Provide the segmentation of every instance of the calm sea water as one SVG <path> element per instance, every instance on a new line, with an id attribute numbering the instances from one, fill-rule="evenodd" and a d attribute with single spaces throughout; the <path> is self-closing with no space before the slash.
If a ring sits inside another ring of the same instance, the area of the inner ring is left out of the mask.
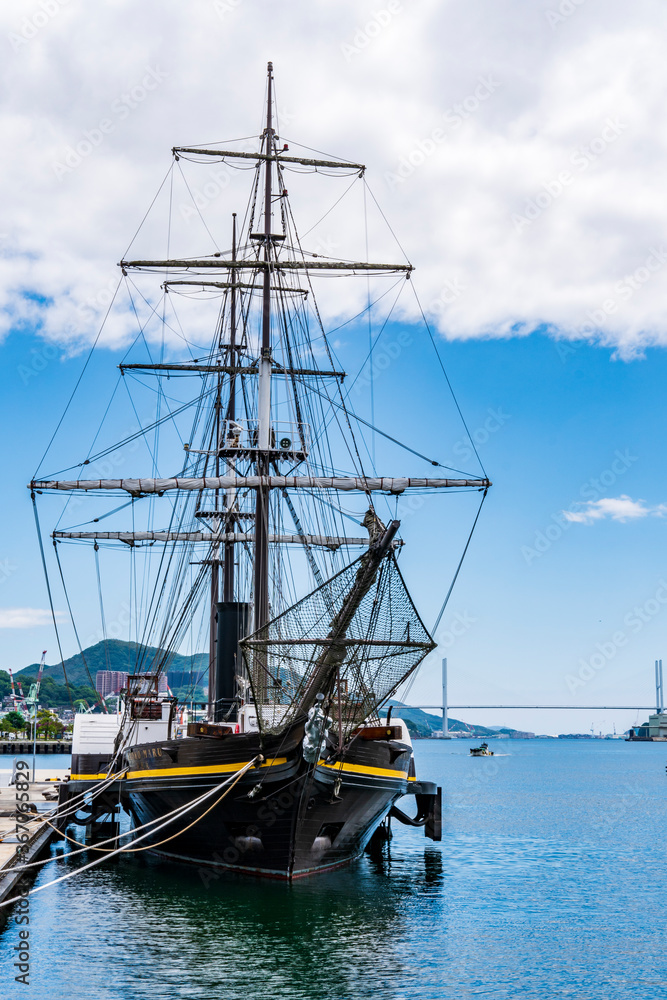
<path id="1" fill-rule="evenodd" d="M 35 754 L 35 762 L 37 781 L 42 776 L 65 777 L 71 762 L 71 754 Z M 30 768 L 30 773 L 32 778 L 33 757 L 31 753 L 19 755 L 4 754 L 0 755 L 0 787 L 8 785 L 11 776 L 13 761 L 20 759 L 27 762 Z"/>
<path id="2" fill-rule="evenodd" d="M 9 998 L 34 996 L 42 1000 L 177 1000 L 367 1000 L 381 992 L 392 1000 L 460 1000 L 468 997 L 518 1000 L 659 998 L 667 995 L 667 775 L 667 745 L 600 741 L 502 741 L 494 758 L 470 759 L 468 741 L 422 741 L 416 744 L 418 775 L 441 782 L 446 799 L 442 843 L 427 842 L 420 831 L 394 825 L 395 836 L 383 860 L 362 859 L 349 869 L 288 885 L 223 876 L 204 887 L 195 871 L 136 858 L 114 861 L 36 895 L 31 903 L 31 986 L 15 985 L 12 964 L 18 929 L 11 923 L 0 936 L 0 996 Z M 76 863 L 52 860 L 37 880 L 39 885 L 71 869 Z"/>

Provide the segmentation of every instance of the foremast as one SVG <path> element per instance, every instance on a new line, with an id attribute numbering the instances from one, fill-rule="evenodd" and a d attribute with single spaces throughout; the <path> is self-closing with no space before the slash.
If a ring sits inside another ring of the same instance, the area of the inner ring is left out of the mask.
<path id="1" fill-rule="evenodd" d="M 217 536 L 212 539 L 210 566 L 211 595 L 209 621 L 209 674 L 208 695 L 209 713 L 215 721 L 224 707 L 225 712 L 233 714 L 233 705 L 221 705 L 221 676 L 223 669 L 220 661 L 223 654 L 219 644 L 220 616 L 223 611 L 220 607 L 220 570 L 222 566 L 222 602 L 226 607 L 234 602 L 234 564 L 235 527 L 234 506 L 236 499 L 236 490 L 228 488 L 224 495 L 225 511 L 219 509 L 220 490 L 214 490 L 215 502 L 213 514 L 216 519 Z M 229 345 L 224 344 L 222 324 L 218 342 L 218 360 L 222 362 L 226 346 L 228 363 L 223 372 L 221 364 L 211 367 L 217 369 L 217 385 L 215 409 L 215 475 L 220 476 L 220 460 L 223 447 L 223 423 L 222 419 L 223 379 L 225 374 L 229 374 L 229 395 L 224 424 L 225 427 L 233 426 L 236 418 L 236 375 L 238 364 L 236 340 L 237 328 L 237 307 L 238 275 L 233 272 L 229 290 L 230 300 L 230 316 Z M 237 236 L 236 213 L 232 214 L 232 255 L 236 256 Z M 228 666 L 226 672 L 232 674 L 232 683 L 222 684 L 226 688 L 232 687 L 235 668 Z M 231 474 L 234 468 L 228 456 L 227 461 L 227 475 Z M 224 533 L 219 530 L 224 519 L 227 529 Z"/>

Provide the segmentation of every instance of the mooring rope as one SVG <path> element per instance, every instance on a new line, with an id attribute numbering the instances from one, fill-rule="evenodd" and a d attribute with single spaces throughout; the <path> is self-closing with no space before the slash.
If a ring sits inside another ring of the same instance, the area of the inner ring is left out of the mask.
<path id="1" fill-rule="evenodd" d="M 53 818 L 59 819 L 78 811 L 84 803 L 85 796 L 89 794 L 94 798 L 106 789 L 111 784 L 129 770 L 129 767 L 125 767 L 113 775 L 108 774 L 102 781 L 94 785 L 90 789 L 86 789 L 72 796 L 66 803 L 67 807 L 60 810 L 57 806 L 54 812 L 47 814 Z M 25 821 L 26 824 L 43 820 L 44 816 L 38 813 L 29 817 Z M 76 800 L 81 800 L 75 805 Z M 53 787 L 59 787 L 55 783 Z"/>
<path id="2" fill-rule="evenodd" d="M 103 844 L 131 835 L 156 823 L 161 824 L 147 831 L 133 841 L 133 844 L 145 839 L 176 820 L 225 787 L 225 792 L 214 805 L 227 795 L 248 770 L 263 759 L 261 755 L 257 755 L 237 773 L 193 801 L 141 826 L 101 842 Z M 30 890 L 26 895 L 32 895 L 54 885 L 69 879 L 78 874 L 97 866 L 106 860 L 118 854 L 127 853 L 129 849 L 124 846 L 111 851 L 81 867 L 56 879 Z M 25 871 L 38 865 L 47 863 L 53 859 L 47 858 L 40 862 L 35 862 L 14 866 L 13 871 Z M 0 908 L 16 903 L 26 896 L 20 895 L 0 902 Z M 73 851 L 59 857 L 66 859 L 91 848 L 87 846 L 79 850 Z M 173 839 L 186 831 L 180 830 L 169 839 Z M 194 821 L 196 823 L 208 813 L 209 809 Z M 147 845 L 148 850 L 155 845 Z M 132 848 L 131 852 L 136 852 L 136 848 Z M 193 823 L 184 829 L 189 829 Z"/>

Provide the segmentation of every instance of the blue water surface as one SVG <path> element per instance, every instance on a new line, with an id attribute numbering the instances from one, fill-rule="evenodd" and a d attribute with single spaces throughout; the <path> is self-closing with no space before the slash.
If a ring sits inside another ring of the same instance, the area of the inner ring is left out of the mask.
<path id="1" fill-rule="evenodd" d="M 514 1000 L 663 998 L 667 995 L 666 745 L 600 741 L 496 741 L 494 758 L 469 758 L 469 741 L 420 741 L 415 746 L 418 774 L 442 784 L 445 804 L 442 843 L 427 842 L 420 831 L 393 824 L 394 838 L 382 857 L 366 857 L 342 871 L 285 884 L 226 875 L 205 883 L 194 868 L 160 865 L 145 854 L 113 860 L 31 897 L 31 985 L 15 984 L 13 964 L 19 928 L 11 921 L 0 937 L 0 996 L 49 1000 L 201 1000 L 364 1000 L 381 994 L 393 1000 L 459 1000 L 472 997 Z M 57 845 L 36 886 L 74 869 L 82 860 L 54 860 L 66 848 Z"/>
<path id="2" fill-rule="evenodd" d="M 55 777 L 64 778 L 68 772 L 71 762 L 71 754 L 44 754 L 36 753 L 34 760 L 38 781 L 40 772 L 51 774 Z M 0 754 L 0 786 L 8 784 L 12 772 L 13 762 L 21 760 L 28 764 L 32 777 L 33 757 L 32 753 L 25 753 L 21 754 Z"/>

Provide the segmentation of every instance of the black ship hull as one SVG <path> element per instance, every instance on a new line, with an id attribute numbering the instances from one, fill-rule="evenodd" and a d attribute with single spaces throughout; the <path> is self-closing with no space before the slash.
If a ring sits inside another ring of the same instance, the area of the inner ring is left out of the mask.
<path id="1" fill-rule="evenodd" d="M 197 865 L 205 882 L 211 869 L 225 869 L 274 878 L 293 879 L 347 864 L 359 856 L 398 798 L 418 787 L 413 771 L 411 747 L 395 741 L 355 742 L 342 761 L 331 758 L 309 765 L 301 753 L 302 727 L 271 747 L 263 746 L 265 760 L 246 772 L 220 802 L 215 795 L 144 840 L 150 852 L 169 860 Z M 122 782 L 122 801 L 136 828 L 184 807 L 234 775 L 261 750 L 257 736 L 233 736 L 226 739 L 185 739 L 125 751 L 126 764 L 130 768 Z"/>

